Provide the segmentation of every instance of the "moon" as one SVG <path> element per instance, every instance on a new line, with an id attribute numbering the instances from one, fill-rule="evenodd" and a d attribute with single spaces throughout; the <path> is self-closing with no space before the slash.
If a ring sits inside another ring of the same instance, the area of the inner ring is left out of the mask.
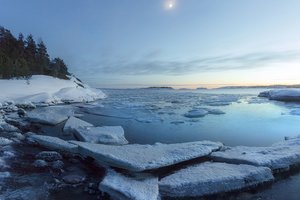
<path id="1" fill-rule="evenodd" d="M 170 10 L 174 9 L 176 4 L 176 0 L 165 0 L 164 7 L 166 10 Z"/>

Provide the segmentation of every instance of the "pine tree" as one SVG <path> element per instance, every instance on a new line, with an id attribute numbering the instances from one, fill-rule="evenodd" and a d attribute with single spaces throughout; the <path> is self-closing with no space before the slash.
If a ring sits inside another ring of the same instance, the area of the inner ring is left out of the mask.
<path id="1" fill-rule="evenodd" d="M 49 56 L 47 52 L 47 49 L 45 45 L 42 40 L 38 43 L 37 48 L 37 57 L 36 55 L 38 67 L 40 68 L 40 73 L 44 73 L 46 68 L 49 66 L 50 62 Z"/>
<path id="2" fill-rule="evenodd" d="M 28 35 L 25 41 L 22 33 L 19 34 L 17 39 L 12 35 L 10 31 L 0 26 L 0 78 L 25 77 L 27 78 L 34 74 L 42 74 L 54 76 L 61 78 L 67 79 L 69 74 L 67 67 L 63 60 L 59 58 L 55 58 L 50 63 L 50 58 L 47 51 L 46 45 L 41 41 L 36 45 L 32 35 Z"/>
<path id="3" fill-rule="evenodd" d="M 34 40 L 32 35 L 31 34 L 26 38 L 25 45 L 25 56 L 28 62 L 28 66 L 32 73 L 33 74 L 39 74 L 39 70 L 36 61 L 36 57 L 37 49 L 36 44 Z"/>

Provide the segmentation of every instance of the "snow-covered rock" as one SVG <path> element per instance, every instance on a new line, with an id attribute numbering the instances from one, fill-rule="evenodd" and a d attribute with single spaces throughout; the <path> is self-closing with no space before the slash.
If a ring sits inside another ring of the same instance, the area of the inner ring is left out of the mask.
<path id="1" fill-rule="evenodd" d="M 7 178 L 11 176 L 11 174 L 9 172 L 0 172 L 0 181 L 1 181 L 1 179 Z M 1 196 L 0 196 L 1 197 Z M 1 198 L 0 199 L 1 199 Z"/>
<path id="2" fill-rule="evenodd" d="M 13 143 L 13 141 L 9 139 L 2 137 L 0 137 L 0 146 L 8 145 Z"/>
<path id="3" fill-rule="evenodd" d="M 192 118 L 196 118 L 203 117 L 209 113 L 206 109 L 193 109 L 195 110 L 191 110 L 185 114 L 184 115 L 185 117 Z"/>
<path id="4" fill-rule="evenodd" d="M 300 135 L 296 135 L 298 136 L 285 136 L 284 139 L 287 140 L 295 139 L 299 138 L 300 140 Z"/>
<path id="5" fill-rule="evenodd" d="M 75 135 L 80 141 L 92 143 L 106 144 L 121 145 L 128 144 L 128 142 L 125 137 L 124 134 L 124 129 L 120 126 L 110 126 L 96 127 L 92 127 L 86 126 L 88 127 L 78 127 L 74 133 Z"/>
<path id="6" fill-rule="evenodd" d="M 157 143 L 153 145 L 149 145 L 131 144 L 120 146 L 97 144 L 86 143 L 84 142 L 72 141 L 72 143 L 77 144 L 79 153 L 83 156 L 88 156 L 93 158 L 101 164 L 112 166 L 129 170 L 130 171 L 142 171 L 146 170 L 155 169 L 172 165 L 182 162 L 190 160 L 195 158 L 207 156 L 213 151 L 220 149 L 223 145 L 217 142 L 203 141 L 185 143 L 171 144 L 165 144 Z"/>
<path id="7" fill-rule="evenodd" d="M 99 185 L 99 191 L 106 192 L 115 200 L 158 200 L 159 198 L 158 181 L 158 177 L 150 177 L 140 178 L 128 177 L 118 173 L 112 170 L 108 170 L 107 174 Z"/>
<path id="8" fill-rule="evenodd" d="M 5 122 L 5 121 L 1 121 L 3 122 L 0 122 L 0 131 L 7 132 L 16 132 L 20 131 L 18 128 L 12 125 Z"/>
<path id="9" fill-rule="evenodd" d="M 17 104 L 23 105 L 32 103 L 37 104 L 42 103 L 53 104 L 67 102 L 80 102 L 93 101 L 98 99 L 105 98 L 105 94 L 100 90 L 91 88 L 87 85 L 80 82 L 74 77 L 70 77 L 70 80 L 66 80 L 60 79 L 54 77 L 42 75 L 34 75 L 28 80 L 18 80 L 14 79 L 10 80 L 0 80 L 0 102 L 3 103 L 9 101 L 13 101 Z"/>
<path id="10" fill-rule="evenodd" d="M 229 147 L 224 151 L 213 152 L 211 155 L 211 158 L 216 161 L 239 164 L 249 164 L 257 166 L 265 166 L 271 168 L 272 170 L 276 170 L 289 169 L 290 166 L 300 164 L 300 138 L 296 138 L 276 143 L 271 146 L 267 147 L 249 147 L 245 146 Z"/>
<path id="11" fill-rule="evenodd" d="M 290 114 L 293 115 L 300 115 L 300 109 L 295 109 L 291 111 Z"/>
<path id="12" fill-rule="evenodd" d="M 73 117 L 71 116 L 66 122 L 64 127 L 63 130 L 65 135 L 70 134 L 76 132 L 76 128 L 77 129 L 80 127 L 89 127 L 93 126 L 93 125 L 89 123 L 75 117 Z"/>
<path id="13" fill-rule="evenodd" d="M 68 119 L 69 117 L 74 115 L 74 111 L 72 108 L 64 106 L 53 106 L 49 107 L 44 107 L 35 109 L 27 113 L 27 118 L 29 121 L 39 123 L 51 125 L 55 125 L 64 121 Z"/>
<path id="14" fill-rule="evenodd" d="M 74 154 L 78 152 L 78 150 L 77 145 L 73 144 L 70 143 L 59 138 L 55 137 L 41 135 L 31 134 L 28 138 L 29 140 L 34 142 L 48 149 L 63 152 L 74 153 Z"/>
<path id="15" fill-rule="evenodd" d="M 300 89 L 277 89 L 275 90 L 271 90 L 262 92 L 257 96 L 261 97 L 265 97 L 271 100 L 284 101 L 300 101 Z"/>
<path id="16" fill-rule="evenodd" d="M 210 195 L 223 192 L 228 192 L 242 189 L 255 186 L 259 184 L 274 180 L 271 169 L 264 167 L 257 167 L 249 165 L 239 165 L 223 163 L 206 162 L 200 164 L 194 165 L 178 171 L 168 176 L 161 179 L 159 183 L 159 188 L 160 192 L 163 196 L 178 197 L 192 197 L 199 196 Z"/>

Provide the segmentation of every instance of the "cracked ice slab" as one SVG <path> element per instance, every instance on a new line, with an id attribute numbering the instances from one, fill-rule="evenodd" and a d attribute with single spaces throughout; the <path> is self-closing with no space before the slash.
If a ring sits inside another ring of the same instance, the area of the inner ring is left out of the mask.
<path id="1" fill-rule="evenodd" d="M 33 110 L 27 113 L 27 118 L 29 121 L 39 123 L 51 125 L 55 125 L 64 121 L 68 119 L 69 117 L 74 115 L 74 110 L 71 108 L 67 106 L 50 106 L 52 107 L 48 107 L 38 108 Z"/>
<path id="2" fill-rule="evenodd" d="M 239 165 L 223 163 L 210 162 L 206 162 L 200 164 L 194 165 L 178 171 L 172 174 L 161 179 L 159 183 L 159 188 L 160 192 L 163 196 L 178 197 L 192 197 L 210 195 L 218 193 L 227 192 L 238 190 L 251 187 L 267 182 L 274 180 L 271 169 L 264 167 L 259 167 L 248 165 Z"/>
<path id="3" fill-rule="evenodd" d="M 121 145 L 128 144 L 128 142 L 125 137 L 124 133 L 124 129 L 120 126 L 103 126 L 101 127 L 78 127 L 74 133 L 74 134 L 80 141 L 92 143 L 106 144 L 117 145 Z"/>
<path id="4" fill-rule="evenodd" d="M 66 134 L 70 134 L 76 132 L 76 128 L 77 129 L 80 127 L 89 127 L 93 126 L 93 125 L 87 122 L 72 116 L 71 116 L 66 122 L 63 129 L 65 135 Z"/>
<path id="5" fill-rule="evenodd" d="M 203 157 L 208 155 L 213 151 L 220 149 L 223 145 L 217 142 L 203 141 L 185 143 L 171 144 L 165 144 L 157 143 L 153 145 L 147 145 L 131 144 L 120 146 L 97 144 L 93 144 L 84 142 L 72 141 L 74 144 L 78 145 L 78 149 L 79 153 L 83 156 L 88 156 L 94 158 L 98 162 L 102 164 L 116 167 L 124 169 L 131 171 L 138 171 L 151 170 L 172 165 L 200 157 Z"/>
<path id="6" fill-rule="evenodd" d="M 249 164 L 257 166 L 265 166 L 270 168 L 273 170 L 289 169 L 290 166 L 300 164 L 300 138 L 292 139 L 276 143 L 271 146 L 267 147 L 250 147 L 242 146 L 232 147 L 228 147 L 225 151 L 213 152 L 210 157 L 214 160 L 217 161 L 232 163 L 241 164 Z"/>
<path id="7" fill-rule="evenodd" d="M 118 173 L 112 170 L 108 170 L 107 174 L 99 185 L 99 190 L 106 192 L 111 195 L 112 199 L 121 200 L 129 200 L 127 199 L 134 200 L 158 200 L 159 198 L 158 181 L 158 177 L 149 177 L 139 178 L 129 177 Z"/>
<path id="8" fill-rule="evenodd" d="M 48 149 L 53 150 L 64 152 L 73 153 L 77 153 L 78 151 L 78 146 L 74 144 L 70 143 L 59 138 L 55 137 L 40 135 L 30 135 L 29 138 L 29 140 L 31 140 Z"/>

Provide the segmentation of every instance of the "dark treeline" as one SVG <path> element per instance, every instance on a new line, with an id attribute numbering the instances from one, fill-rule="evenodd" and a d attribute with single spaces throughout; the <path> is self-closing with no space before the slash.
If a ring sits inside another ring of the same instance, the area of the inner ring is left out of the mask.
<path id="1" fill-rule="evenodd" d="M 66 79 L 69 74 L 67 67 L 63 60 L 59 58 L 55 58 L 51 60 L 47 52 L 47 48 L 41 39 L 37 44 L 31 35 L 27 35 L 26 40 L 21 32 L 17 39 L 12 35 L 10 31 L 0 26 L 0 78 L 8 79 L 13 77 L 20 78 L 27 78 L 33 75 L 48 75 L 60 78 Z"/>

